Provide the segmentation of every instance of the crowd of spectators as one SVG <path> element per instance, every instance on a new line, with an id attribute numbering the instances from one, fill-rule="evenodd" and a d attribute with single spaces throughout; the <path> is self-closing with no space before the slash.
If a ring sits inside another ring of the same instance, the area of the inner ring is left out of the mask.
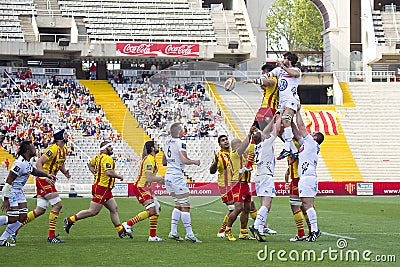
<path id="1" fill-rule="evenodd" d="M 130 108 L 139 124 L 138 127 L 142 127 L 146 130 L 149 129 L 157 129 L 163 132 L 167 132 L 169 123 L 178 121 L 182 122 L 185 128 L 185 138 L 213 136 L 219 135 L 214 125 L 220 118 L 220 114 L 216 114 L 210 109 L 205 108 L 204 104 L 208 97 L 205 89 L 202 83 L 187 82 L 183 84 L 176 84 L 170 87 L 167 82 L 159 84 L 146 83 L 134 84 L 129 84 L 122 93 L 121 97 L 125 104 Z"/>
<path id="2" fill-rule="evenodd" d="M 90 93 L 88 89 L 70 79 L 65 79 L 61 80 L 56 77 L 49 79 L 44 82 L 27 79 L 16 79 L 16 74 L 12 75 L 12 80 L 5 74 L 7 78 L 3 78 L 0 88 L 0 145 L 14 155 L 18 149 L 17 145 L 23 140 L 27 139 L 32 141 L 38 149 L 38 155 L 52 142 L 53 123 L 60 127 L 65 127 L 70 134 L 71 141 L 74 141 L 73 133 L 93 138 L 96 140 L 110 140 L 114 141 L 122 140 L 121 134 L 114 131 L 111 125 L 105 117 L 105 112 L 101 107 L 94 102 L 94 97 Z M 74 153 L 74 148 L 71 146 L 70 154 Z"/>

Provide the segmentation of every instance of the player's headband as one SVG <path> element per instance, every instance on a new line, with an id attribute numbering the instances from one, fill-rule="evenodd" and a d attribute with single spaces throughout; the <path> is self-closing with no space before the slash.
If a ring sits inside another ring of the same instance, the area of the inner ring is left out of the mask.
<path id="1" fill-rule="evenodd" d="M 108 147 L 113 145 L 112 144 L 111 142 L 109 143 L 108 143 L 105 145 L 101 147 L 100 146 L 100 151 L 103 150 L 104 150 Z"/>

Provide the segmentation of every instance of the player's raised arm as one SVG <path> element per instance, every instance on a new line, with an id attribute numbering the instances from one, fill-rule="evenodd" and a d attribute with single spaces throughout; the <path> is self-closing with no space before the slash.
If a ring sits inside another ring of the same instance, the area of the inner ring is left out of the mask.
<path id="1" fill-rule="evenodd" d="M 292 130 L 294 137 L 295 140 L 299 140 L 302 139 L 302 136 L 297 126 L 294 122 L 293 120 L 291 123 L 292 129 Z"/>
<path id="2" fill-rule="evenodd" d="M 237 153 L 240 155 L 242 155 L 246 150 L 249 144 L 253 134 L 255 132 L 258 130 L 255 126 L 252 126 L 247 136 L 243 141 L 237 150 Z"/>
<path id="3" fill-rule="evenodd" d="M 219 160 L 218 153 L 216 153 L 214 154 L 214 158 L 212 164 L 212 166 L 211 164 L 209 171 L 210 169 L 210 174 L 215 174 L 217 172 L 218 168 L 218 162 Z"/>
<path id="4" fill-rule="evenodd" d="M 297 127 L 302 137 L 306 137 L 308 134 L 308 133 L 305 126 L 300 112 L 301 108 L 301 105 L 298 105 L 296 115 L 296 121 Z"/>
<path id="5" fill-rule="evenodd" d="M 266 86 L 270 87 L 275 85 L 276 81 L 272 79 L 268 78 L 258 78 L 256 79 L 250 79 L 243 81 L 246 84 L 252 83 L 257 84 L 262 86 Z"/>

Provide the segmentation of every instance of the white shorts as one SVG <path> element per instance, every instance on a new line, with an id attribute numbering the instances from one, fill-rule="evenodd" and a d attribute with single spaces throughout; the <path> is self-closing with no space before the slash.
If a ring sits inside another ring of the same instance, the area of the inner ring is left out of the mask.
<path id="1" fill-rule="evenodd" d="M 289 99 L 285 100 L 284 100 L 279 103 L 278 109 L 279 111 L 283 109 L 285 107 L 289 108 L 295 111 L 296 113 L 298 104 L 300 104 L 300 101 L 294 98 Z"/>
<path id="2" fill-rule="evenodd" d="M 27 202 L 26 198 L 22 189 L 11 189 L 10 195 L 9 197 L 9 201 L 10 207 L 19 207 L 17 206 L 21 203 L 25 203 Z M 4 202 L 4 192 L 2 195 L 2 199 Z"/>
<path id="3" fill-rule="evenodd" d="M 187 193 L 189 193 L 188 185 L 186 180 L 184 177 L 171 174 L 166 174 L 164 179 L 167 192 L 171 194 L 174 193 L 175 195 L 179 195 Z"/>
<path id="4" fill-rule="evenodd" d="M 257 196 L 261 196 L 272 197 L 272 198 L 276 196 L 276 191 L 274 185 L 274 180 L 272 176 L 266 175 L 256 175 L 255 181 L 256 191 Z"/>
<path id="5" fill-rule="evenodd" d="M 305 176 L 300 178 L 298 185 L 299 197 L 315 197 L 318 191 L 318 181 L 316 177 L 314 176 Z"/>

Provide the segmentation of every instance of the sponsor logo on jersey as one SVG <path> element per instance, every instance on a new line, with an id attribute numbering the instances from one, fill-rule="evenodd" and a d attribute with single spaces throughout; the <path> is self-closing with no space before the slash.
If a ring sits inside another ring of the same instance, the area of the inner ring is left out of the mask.
<path id="1" fill-rule="evenodd" d="M 152 170 L 152 165 L 147 165 L 146 168 L 146 170 Z"/>
<path id="2" fill-rule="evenodd" d="M 110 163 L 106 163 L 106 168 L 111 168 L 111 164 Z"/>
<path id="3" fill-rule="evenodd" d="M 16 166 L 15 166 L 13 170 L 16 172 L 19 172 L 20 171 L 20 167 Z"/>
<path id="4" fill-rule="evenodd" d="M 53 152 L 50 150 L 49 149 L 46 153 L 47 156 L 49 157 L 53 155 Z"/>

